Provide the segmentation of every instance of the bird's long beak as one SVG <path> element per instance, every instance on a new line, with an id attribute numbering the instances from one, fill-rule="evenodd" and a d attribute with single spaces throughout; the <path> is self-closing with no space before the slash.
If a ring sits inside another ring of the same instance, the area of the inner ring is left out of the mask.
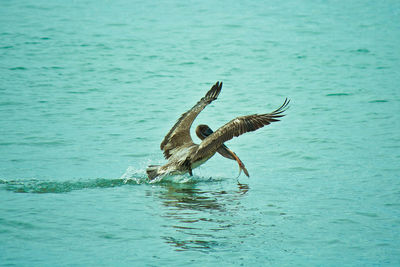
<path id="1" fill-rule="evenodd" d="M 216 151 L 223 156 L 232 160 L 236 160 L 239 165 L 239 177 L 241 172 L 243 169 L 243 171 L 248 178 L 249 174 L 243 163 L 236 154 L 232 151 L 225 145 L 224 144 Z M 196 133 L 198 137 L 202 140 L 203 140 L 207 137 L 213 133 L 212 129 L 210 128 L 206 125 L 199 125 L 196 129 Z"/>
<path id="2" fill-rule="evenodd" d="M 243 163 L 235 153 L 229 149 L 226 145 L 222 145 L 217 151 L 219 153 L 223 156 L 231 159 L 236 160 L 239 166 L 239 176 L 241 172 L 243 169 L 243 171 L 248 178 L 249 176 L 249 174 Z"/>

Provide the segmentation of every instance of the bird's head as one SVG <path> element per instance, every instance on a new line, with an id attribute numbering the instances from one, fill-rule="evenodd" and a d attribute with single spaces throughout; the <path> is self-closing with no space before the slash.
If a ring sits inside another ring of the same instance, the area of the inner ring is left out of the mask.
<path id="1" fill-rule="evenodd" d="M 203 140 L 208 136 L 212 134 L 214 132 L 208 127 L 210 126 L 204 125 L 203 124 L 198 126 L 197 125 L 196 131 L 196 135 L 202 140 Z"/>

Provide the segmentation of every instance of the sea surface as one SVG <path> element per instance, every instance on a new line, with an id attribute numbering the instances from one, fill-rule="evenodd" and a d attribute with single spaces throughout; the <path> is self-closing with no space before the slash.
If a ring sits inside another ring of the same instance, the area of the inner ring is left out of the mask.
<path id="1" fill-rule="evenodd" d="M 4 1 L 0 1 L 0 266 L 222 266 L 391 266 L 400 266 L 400 0 L 304 1 L 130 1 L 126 0 L 46 1 Z M 193 178 L 187 175 L 167 177 L 153 184 L 147 180 L 145 170 L 148 165 L 166 163 L 159 148 L 162 139 L 182 113 L 192 107 L 216 81 L 224 81 L 221 95 L 199 115 L 193 125 L 206 124 L 215 130 L 237 116 L 270 112 L 281 105 L 286 97 L 292 100 L 283 120 L 225 143 L 244 161 L 251 178 L 242 175 L 238 178 L 238 167 L 235 162 L 217 155 L 195 170 Z"/>

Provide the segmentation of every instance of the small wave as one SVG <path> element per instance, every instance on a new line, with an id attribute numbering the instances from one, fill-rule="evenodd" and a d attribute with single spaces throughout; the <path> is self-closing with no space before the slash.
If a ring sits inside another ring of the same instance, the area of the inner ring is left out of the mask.
<path id="1" fill-rule="evenodd" d="M 377 100 L 372 100 L 368 102 L 370 103 L 385 103 L 390 101 L 383 99 L 375 99 Z"/>
<path id="2" fill-rule="evenodd" d="M 14 67 L 8 69 L 10 70 L 27 70 L 27 68 L 26 67 L 18 66 L 19 67 Z"/>
<path id="3" fill-rule="evenodd" d="M 367 54 L 370 53 L 370 50 L 365 48 L 360 48 L 358 49 L 350 51 L 353 53 Z"/>
<path id="4" fill-rule="evenodd" d="M 95 179 L 84 180 L 66 181 L 46 181 L 34 179 L 3 180 L 0 180 L 0 187 L 7 191 L 18 193 L 66 193 L 77 190 L 89 189 L 98 188 L 106 188 L 119 187 L 128 184 L 138 184 L 133 181 L 125 181 L 122 179 L 112 179 L 99 178 Z"/>
<path id="5" fill-rule="evenodd" d="M 347 93 L 330 93 L 328 94 L 325 95 L 329 97 L 342 96 L 350 96 L 353 94 Z"/>

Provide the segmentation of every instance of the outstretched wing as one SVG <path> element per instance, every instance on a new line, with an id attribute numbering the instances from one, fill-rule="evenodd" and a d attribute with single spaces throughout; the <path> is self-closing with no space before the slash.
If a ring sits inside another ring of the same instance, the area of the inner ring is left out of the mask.
<path id="1" fill-rule="evenodd" d="M 160 146 L 161 150 L 163 150 L 165 158 L 168 159 L 173 153 L 174 149 L 188 143 L 193 143 L 190 134 L 190 129 L 193 122 L 200 112 L 209 104 L 218 97 L 222 87 L 222 82 L 218 82 L 212 86 L 212 87 L 201 100 L 188 111 L 182 114 L 176 123 L 168 133 L 165 137 Z"/>
<path id="2" fill-rule="evenodd" d="M 279 121 L 279 119 L 285 115 L 281 113 L 286 111 L 288 107 L 290 101 L 286 98 L 284 102 L 280 107 L 274 111 L 270 113 L 264 114 L 257 114 L 238 117 L 232 120 L 228 123 L 221 127 L 216 131 L 203 140 L 198 149 L 195 156 L 197 158 L 202 158 L 210 153 L 210 151 L 217 151 L 220 146 L 227 141 L 233 138 L 248 132 L 254 131 L 272 122 Z"/>

